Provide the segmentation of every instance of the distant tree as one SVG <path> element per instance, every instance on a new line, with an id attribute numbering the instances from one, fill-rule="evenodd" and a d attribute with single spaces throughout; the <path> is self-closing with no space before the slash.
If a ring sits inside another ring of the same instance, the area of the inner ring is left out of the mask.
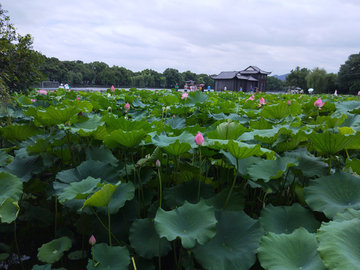
<path id="1" fill-rule="evenodd" d="M 29 87 L 46 78 L 38 69 L 44 60 L 44 56 L 40 53 L 32 49 L 33 39 L 29 34 L 24 36 L 17 34 L 15 28 L 10 22 L 10 18 L 6 15 L 6 11 L 2 9 L 2 5 L 0 3 L 0 79 L 1 89 L 6 89 L 10 92 L 26 92 Z"/>
<path id="2" fill-rule="evenodd" d="M 287 86 L 299 87 L 305 90 L 307 89 L 307 82 L 305 78 L 310 72 L 310 70 L 306 68 L 299 69 L 301 68 L 298 65 L 295 70 L 291 70 L 289 75 L 287 75 L 285 83 L 286 83 L 286 87 Z"/>
<path id="3" fill-rule="evenodd" d="M 350 55 L 348 59 L 345 63 L 346 64 L 341 65 L 338 75 L 338 81 L 339 89 L 343 92 L 353 94 L 357 94 L 360 89 L 360 53 L 356 54 L 354 54 Z"/>
<path id="4" fill-rule="evenodd" d="M 99 73 L 97 74 L 96 79 L 96 84 L 104 85 L 105 86 L 109 86 L 113 85 L 116 81 L 116 76 L 114 70 L 111 68 L 107 67 Z"/>
<path id="5" fill-rule="evenodd" d="M 305 77 L 307 83 L 307 87 L 309 88 L 313 88 L 315 93 L 325 93 L 326 91 L 326 87 L 327 75 L 326 70 L 322 68 L 316 67 Z"/>
<path id="6" fill-rule="evenodd" d="M 183 78 L 177 69 L 169 68 L 167 68 L 163 73 L 164 78 L 165 76 L 165 87 L 174 88 L 176 84 L 183 80 Z"/>
<path id="7" fill-rule="evenodd" d="M 194 73 L 188 70 L 188 71 L 183 72 L 182 75 L 183 79 L 186 81 L 192 80 L 197 82 L 195 83 L 200 83 L 198 82 L 197 81 L 197 77 L 196 73 Z"/>
<path id="8" fill-rule="evenodd" d="M 337 84 L 337 81 L 338 75 L 334 73 L 330 73 L 326 74 L 326 92 L 328 93 L 332 93 L 338 88 Z"/>
<path id="9" fill-rule="evenodd" d="M 285 82 L 279 79 L 272 76 L 268 76 L 267 79 L 266 87 L 266 91 L 273 90 L 280 91 L 284 91 L 285 89 Z"/>
<path id="10" fill-rule="evenodd" d="M 197 74 L 196 81 L 197 83 L 201 83 L 198 78 L 202 78 L 204 82 L 203 83 L 205 84 L 205 88 L 206 87 L 210 85 L 211 88 L 214 88 L 214 80 L 208 75 L 203 73 L 198 75 Z"/>

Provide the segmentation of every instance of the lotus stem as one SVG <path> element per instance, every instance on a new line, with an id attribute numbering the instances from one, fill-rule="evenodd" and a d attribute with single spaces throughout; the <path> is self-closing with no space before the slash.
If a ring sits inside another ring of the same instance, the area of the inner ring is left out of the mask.
<path id="1" fill-rule="evenodd" d="M 199 156 L 200 160 L 199 169 L 199 182 L 198 189 L 197 202 L 199 202 L 200 198 L 201 181 L 202 170 L 201 166 L 202 168 L 201 160 L 202 156 L 201 155 L 201 147 L 199 144 Z"/>
<path id="2" fill-rule="evenodd" d="M 55 221 L 54 236 L 56 240 L 57 237 L 57 215 L 58 211 L 57 204 L 57 196 L 55 196 Z"/>
<path id="3" fill-rule="evenodd" d="M 329 169 L 329 175 L 331 175 L 331 160 L 332 156 L 330 153 L 329 155 L 328 165 Z"/>
<path id="4" fill-rule="evenodd" d="M 17 251 L 18 258 L 20 263 L 23 270 L 25 270 L 25 269 L 22 262 L 20 254 L 20 252 L 17 239 L 17 235 L 16 230 L 17 232 L 16 224 L 16 220 L 14 220 L 14 238 Z"/>
<path id="5" fill-rule="evenodd" d="M 236 164 L 234 176 L 233 182 L 228 195 L 225 203 L 223 209 L 224 212 L 226 208 L 231 195 L 236 182 L 238 171 L 238 161 L 240 160 L 236 159 Z"/>
<path id="6" fill-rule="evenodd" d="M 137 270 L 135 262 L 134 257 L 131 257 L 134 269 L 135 270 Z M 160 267 L 160 269 L 161 269 L 161 268 Z"/>
<path id="7" fill-rule="evenodd" d="M 91 248 L 92 250 L 92 262 L 94 268 L 95 266 L 94 253 L 94 248 L 93 244 Z"/>
<path id="8" fill-rule="evenodd" d="M 108 205 L 105 207 L 107 207 L 108 221 L 108 229 L 109 239 L 109 243 L 110 247 L 112 246 L 111 231 L 110 215 Z"/>
<path id="9" fill-rule="evenodd" d="M 161 270 L 161 239 L 159 235 L 159 254 L 158 258 L 159 270 Z M 136 268 L 134 269 L 136 270 Z"/>
<path id="10" fill-rule="evenodd" d="M 160 199 L 159 197 L 160 204 L 160 208 L 162 208 L 162 187 L 161 174 L 160 167 L 158 168 L 159 184 L 159 195 Z"/>

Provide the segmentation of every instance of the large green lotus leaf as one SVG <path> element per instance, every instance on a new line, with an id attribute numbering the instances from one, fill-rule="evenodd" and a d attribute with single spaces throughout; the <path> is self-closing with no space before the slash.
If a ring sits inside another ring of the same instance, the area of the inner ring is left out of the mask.
<path id="1" fill-rule="evenodd" d="M 23 96 L 18 97 L 16 100 L 18 104 L 22 107 L 27 107 L 32 104 L 32 103 L 31 99 L 26 96 L 22 95 Z"/>
<path id="2" fill-rule="evenodd" d="M 181 135 L 173 137 L 169 137 L 161 134 L 162 135 L 155 135 L 152 139 L 152 143 L 157 146 L 162 147 L 167 147 L 171 144 L 176 142 L 177 140 L 181 143 L 188 143 L 190 144 L 192 148 L 196 148 L 197 145 L 196 144 L 194 141 L 194 135 L 186 131 L 182 133 L 181 134 Z"/>
<path id="3" fill-rule="evenodd" d="M 130 231 L 129 240 L 132 248 L 134 248 L 137 254 L 146 259 L 151 259 L 159 256 L 159 251 L 161 257 L 167 255 L 172 248 L 168 240 L 164 237 L 160 240 L 159 236 L 156 231 L 154 225 L 154 221 L 150 218 L 143 219 L 139 219 L 135 220 L 131 226 Z"/>
<path id="4" fill-rule="evenodd" d="M 360 219 L 360 210 L 356 210 L 352 208 L 347 208 L 344 213 L 337 213 L 334 218 L 334 221 L 340 222 L 346 220 L 351 220 L 356 218 Z"/>
<path id="5" fill-rule="evenodd" d="M 281 134 L 285 131 L 286 131 L 286 128 L 282 127 L 274 127 L 274 128 L 266 130 L 256 130 L 250 133 L 252 133 L 254 137 L 254 139 L 255 139 L 263 143 L 268 144 L 272 144 L 278 140 Z"/>
<path id="6" fill-rule="evenodd" d="M 163 147 L 163 149 L 168 155 L 179 156 L 187 152 L 192 148 L 190 144 L 188 143 L 182 142 L 184 143 L 180 143 L 179 140 L 177 140 L 173 143 L 172 143 L 165 147 Z"/>
<path id="7" fill-rule="evenodd" d="M 45 152 L 46 152 L 51 139 L 50 135 L 49 137 L 42 139 L 44 138 L 40 138 L 35 141 L 34 145 L 31 145 L 27 146 L 26 150 L 29 155 Z"/>
<path id="8" fill-rule="evenodd" d="M 324 133 L 318 133 L 314 131 L 309 134 L 307 134 L 308 137 L 313 144 L 315 150 L 326 154 L 330 154 L 332 155 L 344 149 L 360 136 L 360 131 L 355 134 L 344 135 L 339 133 L 333 133 L 329 131 L 325 131 Z"/>
<path id="9" fill-rule="evenodd" d="M 360 131 L 360 115 L 358 114 L 350 114 L 348 113 L 344 115 L 348 116 L 347 117 L 342 124 L 338 125 L 341 127 L 350 127 L 354 129 L 355 130 Z"/>
<path id="10" fill-rule="evenodd" d="M 223 122 L 217 126 L 216 130 L 207 133 L 208 138 L 213 139 L 229 140 L 231 139 L 235 140 L 239 137 L 245 132 L 249 130 L 240 124 L 241 123 L 235 122 Z"/>
<path id="11" fill-rule="evenodd" d="M 0 206 L 0 219 L 2 223 L 12 223 L 17 217 L 20 210 L 20 208 L 18 204 L 18 202 L 11 198 L 7 198 Z"/>
<path id="12" fill-rule="evenodd" d="M 180 236 L 183 248 L 193 248 L 197 242 L 202 245 L 204 244 L 216 235 L 216 226 L 217 220 L 216 220 L 213 207 L 207 206 L 202 199 L 200 202 L 196 204 L 191 204 L 187 202 L 182 206 L 170 211 L 165 211 L 159 207 L 155 217 L 155 228 L 160 237 L 166 237 L 170 242 Z"/>
<path id="13" fill-rule="evenodd" d="M 211 270 L 247 270 L 256 262 L 256 254 L 260 239 L 264 234 L 259 222 L 246 215 L 243 211 L 239 212 L 225 211 L 227 212 L 217 211 L 216 213 L 216 217 L 218 221 L 216 235 L 208 242 L 202 245 L 198 244 L 192 249 L 195 259 L 201 264 L 203 268 Z"/>
<path id="14" fill-rule="evenodd" d="M 303 207 L 299 204 L 296 203 L 291 206 L 274 206 L 270 204 L 261 210 L 259 221 L 266 233 L 273 232 L 271 233 L 281 234 L 283 233 L 288 234 L 292 233 L 294 230 L 303 227 L 311 233 L 316 233 L 316 230 L 320 227 L 320 223 L 315 218 L 312 211 Z"/>
<path id="15" fill-rule="evenodd" d="M 145 108 L 146 106 L 147 105 L 143 103 L 137 98 L 130 104 L 135 107 Z"/>
<path id="16" fill-rule="evenodd" d="M 100 116 L 96 115 L 92 115 L 87 121 L 83 122 L 78 122 L 74 124 L 72 124 L 70 128 L 70 132 L 75 133 L 73 134 L 78 133 L 81 135 L 86 134 L 84 135 L 89 134 L 95 131 L 98 127 L 99 126 L 101 126 L 105 124 Z"/>
<path id="17" fill-rule="evenodd" d="M 139 130 L 131 131 L 116 130 L 110 133 L 109 137 L 107 137 L 104 141 L 105 146 L 109 148 L 114 148 L 120 146 L 122 146 L 128 148 L 132 148 L 138 146 L 143 139 L 147 136 L 147 133 L 142 129 Z"/>
<path id="18" fill-rule="evenodd" d="M 45 109 L 35 109 L 34 107 L 30 107 L 25 113 L 26 115 L 33 116 L 34 118 L 34 123 L 38 126 L 52 126 L 62 124 L 64 124 L 69 121 L 81 111 L 80 109 L 74 106 L 64 107 L 55 107 L 51 105 Z"/>
<path id="19" fill-rule="evenodd" d="M 263 179 L 266 183 L 267 182 L 271 179 L 277 179 L 281 177 L 286 171 L 288 168 L 293 166 L 297 166 L 299 163 L 298 159 L 290 157 L 280 157 L 275 160 L 262 160 L 260 161 L 256 164 L 251 165 L 247 170 L 251 178 L 255 181 L 259 179 Z"/>
<path id="20" fill-rule="evenodd" d="M 0 128 L 0 133 L 3 138 L 8 140 L 11 141 L 23 141 L 36 134 L 40 134 L 41 132 L 37 127 L 33 125 L 23 124 L 12 124 L 14 125 L 9 125 L 5 127 Z"/>
<path id="21" fill-rule="evenodd" d="M 52 266 L 51 264 L 48 264 L 44 265 L 34 265 L 32 269 L 30 270 L 52 270 L 51 266 Z"/>
<path id="22" fill-rule="evenodd" d="M 96 266 L 93 266 L 92 258 L 88 260 L 87 270 L 107 270 L 111 269 L 122 270 L 128 270 L 128 266 L 130 263 L 130 255 L 128 249 L 125 247 L 115 246 L 117 247 L 110 247 L 105 243 L 95 244 L 93 249 L 95 262 Z"/>
<path id="23" fill-rule="evenodd" d="M 103 120 L 106 124 L 107 129 L 109 133 L 110 133 L 116 130 L 130 131 L 134 131 L 142 129 L 147 132 L 150 132 L 152 128 L 150 124 L 146 121 L 134 121 L 128 120 L 123 117 L 119 118 L 115 118 L 114 115 L 107 115 L 103 117 Z"/>
<path id="24" fill-rule="evenodd" d="M 110 214 L 114 214 L 118 212 L 120 208 L 121 208 L 125 205 L 126 201 L 131 200 L 134 198 L 135 194 L 135 187 L 133 183 L 131 182 L 127 182 L 129 183 L 121 183 L 114 192 L 108 205 L 109 211 Z M 104 209 L 100 209 L 101 212 L 101 210 L 105 213 L 107 213 L 107 209 L 105 207 Z"/>
<path id="25" fill-rule="evenodd" d="M 163 193 L 166 204 L 171 208 L 183 205 L 186 201 L 193 204 L 197 203 L 198 199 L 198 193 L 199 181 L 194 179 L 188 182 L 184 182 L 176 186 L 164 189 Z M 212 186 L 208 185 L 201 181 L 200 186 L 200 198 L 206 199 L 210 198 L 214 196 L 215 192 Z"/>
<path id="26" fill-rule="evenodd" d="M 316 238 L 319 243 L 318 251 L 325 265 L 332 270 L 341 270 L 345 269 L 354 270 L 359 269 L 360 261 L 359 251 L 360 249 L 360 218 L 355 218 L 350 220 L 345 220 L 341 222 L 335 221 L 331 221 L 328 223 L 323 223 L 319 230 L 318 230 Z"/>
<path id="27" fill-rule="evenodd" d="M 221 152 L 224 156 L 223 160 L 224 160 L 226 164 L 233 165 L 238 171 L 242 176 L 246 176 L 248 174 L 247 170 L 249 167 L 250 166 L 257 163 L 257 162 L 261 160 L 261 158 L 259 157 L 250 157 L 238 160 L 230 153 L 222 150 L 220 150 L 220 154 Z"/>
<path id="28" fill-rule="evenodd" d="M 298 133 L 296 134 L 291 134 L 288 136 L 283 136 L 283 138 L 285 139 L 281 140 L 282 135 L 279 139 L 279 140 L 272 145 L 274 147 L 275 145 L 275 150 L 277 153 L 287 151 L 292 150 L 298 147 L 301 142 L 307 140 L 307 138 L 304 134 Z"/>
<path id="29" fill-rule="evenodd" d="M 217 120 L 232 119 L 234 121 L 239 121 L 239 123 L 244 124 L 246 124 L 250 119 L 246 117 L 235 114 L 231 114 L 227 115 L 222 112 L 223 113 L 215 114 L 209 114 L 208 117 L 212 117 L 214 120 L 219 121 Z"/>
<path id="30" fill-rule="evenodd" d="M 169 106 L 179 103 L 179 99 L 175 96 L 171 95 L 165 95 L 167 96 L 160 97 L 158 100 L 158 102 L 162 103 L 165 106 Z"/>
<path id="31" fill-rule="evenodd" d="M 234 211 L 238 212 L 244 209 L 245 203 L 245 199 L 241 193 L 234 190 L 231 194 L 227 204 L 226 211 Z M 230 191 L 230 188 L 226 188 L 221 191 L 221 192 L 210 198 L 204 200 L 207 205 L 212 206 L 217 210 L 223 210 L 224 207 L 228 196 Z"/>
<path id="32" fill-rule="evenodd" d="M 261 111 L 261 116 L 265 118 L 269 118 L 282 119 L 287 116 L 290 115 L 290 106 L 286 103 L 288 102 L 280 102 L 280 103 L 273 105 L 269 105 L 264 107 Z M 301 113 L 301 106 L 300 106 L 297 104 L 300 108 L 300 112 L 298 113 Z"/>
<path id="33" fill-rule="evenodd" d="M 13 158 L 10 154 L 9 156 L 6 151 L 2 150 L 0 150 L 0 167 L 5 166 L 14 159 Z"/>
<path id="34" fill-rule="evenodd" d="M 348 208 L 360 209 L 360 178 L 348 173 L 338 170 L 333 175 L 310 180 L 308 187 L 305 187 L 305 200 L 312 210 L 322 212 L 329 218 L 332 219 L 336 213 L 343 213 L 347 207 Z"/>
<path id="35" fill-rule="evenodd" d="M 0 172 L 0 180 L 1 178 L 0 185 L 0 205 L 2 205 L 6 199 L 11 198 L 17 201 L 19 200 L 23 192 L 23 186 L 22 182 L 18 179 L 18 177 L 12 174 L 5 172 Z"/>
<path id="36" fill-rule="evenodd" d="M 64 252 L 69 250 L 71 248 L 72 244 L 71 240 L 67 237 L 65 236 L 58 239 L 53 240 L 48 243 L 44 244 L 38 249 L 38 253 L 37 256 L 39 260 L 43 262 L 52 264 L 59 260 L 60 260 L 63 255 Z"/>
<path id="37" fill-rule="evenodd" d="M 92 160 L 88 160 L 83 162 L 77 167 L 72 169 L 60 171 L 55 177 L 62 182 L 67 183 L 78 182 L 90 176 L 94 178 L 101 178 L 101 180 L 112 184 L 116 183 L 120 180 L 119 173 L 115 168 L 108 163 Z"/>
<path id="38" fill-rule="evenodd" d="M 113 194 L 118 187 L 118 185 L 106 184 L 101 188 L 102 189 L 91 195 L 91 197 L 87 199 L 84 203 L 84 207 L 104 207 L 108 206 L 113 195 Z"/>
<path id="39" fill-rule="evenodd" d="M 271 129 L 273 128 L 273 124 L 266 120 L 262 117 L 261 118 L 255 121 L 251 121 L 250 123 L 250 127 L 253 129 L 262 130 L 267 129 Z"/>
<path id="40" fill-rule="evenodd" d="M 92 146 L 86 149 L 86 156 L 88 160 L 95 160 L 111 164 L 112 166 L 117 167 L 119 161 L 115 157 L 111 151 L 111 150 L 104 147 L 104 145 L 103 145 L 99 147 Z"/>
<path id="41" fill-rule="evenodd" d="M 316 157 L 314 156 L 304 148 L 299 148 L 291 152 L 284 152 L 285 156 L 299 159 L 299 163 L 298 165 L 291 168 L 293 170 L 301 170 L 302 174 L 307 177 L 311 178 L 315 176 L 319 177 L 328 175 L 328 164 L 325 163 L 322 159 L 323 158 Z"/>
<path id="42" fill-rule="evenodd" d="M 188 106 L 203 106 L 205 105 L 207 100 L 208 100 L 208 95 L 203 93 L 200 91 L 196 91 L 194 92 L 190 92 L 188 97 L 186 100 L 185 105 Z"/>
<path id="43" fill-rule="evenodd" d="M 100 183 L 101 179 L 99 178 L 96 179 L 90 176 L 85 179 L 79 182 L 75 182 L 71 183 L 62 189 L 60 193 L 58 195 L 58 199 L 60 203 L 61 203 L 68 200 L 77 199 L 87 199 L 88 195 L 92 193 L 95 188 L 96 188 L 98 183 Z"/>
<path id="44" fill-rule="evenodd" d="M 353 110 L 358 109 L 360 108 L 360 103 L 357 101 L 340 101 L 335 103 L 336 109 L 342 113 L 352 112 Z"/>
<path id="45" fill-rule="evenodd" d="M 66 105 L 73 106 L 80 109 L 82 111 L 80 112 L 90 113 L 92 111 L 93 107 L 93 106 L 89 101 L 85 100 L 80 100 L 76 99 L 72 100 L 68 99 L 66 99 L 62 101 L 62 104 Z"/>
<path id="46" fill-rule="evenodd" d="M 174 118 L 172 117 L 168 119 L 164 122 L 168 125 L 170 125 L 172 129 L 182 129 L 186 128 L 186 123 L 185 118 L 176 117 Z"/>
<path id="47" fill-rule="evenodd" d="M 256 144 L 257 145 L 251 145 L 237 141 L 229 140 L 226 146 L 226 149 L 237 159 L 242 159 L 250 157 L 256 155 L 261 155 L 262 153 L 260 145 Z"/>
<path id="48" fill-rule="evenodd" d="M 321 260 L 317 251 L 318 243 L 317 243 L 315 234 L 310 234 L 304 227 L 296 230 L 291 234 L 280 234 L 270 233 L 267 235 L 262 237 L 258 251 L 258 258 L 263 268 L 267 270 L 300 270 L 298 269 L 307 270 L 325 270 L 327 269 Z"/>
<path id="49" fill-rule="evenodd" d="M 346 164 L 345 168 L 347 169 L 351 168 L 351 171 L 357 173 L 359 176 L 360 174 L 360 160 L 356 159 L 358 158 L 354 158 L 352 159 L 346 159 Z"/>
<path id="50" fill-rule="evenodd" d="M 17 176 L 21 182 L 26 182 L 30 180 L 32 176 L 30 175 L 32 174 L 36 174 L 41 173 L 44 167 L 43 163 L 42 158 L 41 158 L 37 156 L 28 156 L 24 150 L 24 156 L 16 156 L 13 161 L 6 166 L 2 168 L 0 168 L 0 172 L 7 172 Z"/>

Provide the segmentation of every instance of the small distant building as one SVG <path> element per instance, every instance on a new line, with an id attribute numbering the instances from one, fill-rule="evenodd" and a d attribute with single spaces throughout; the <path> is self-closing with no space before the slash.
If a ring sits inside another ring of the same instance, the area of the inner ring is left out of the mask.
<path id="1" fill-rule="evenodd" d="M 260 91 L 264 92 L 266 87 L 267 77 L 272 72 L 266 72 L 255 66 L 250 66 L 245 69 L 241 71 L 222 71 L 219 75 L 215 76 L 211 76 L 215 83 L 215 91 L 224 91 L 225 89 L 229 91 L 234 91 L 239 92 L 241 87 L 243 92 L 249 92 L 251 86 L 253 87 L 255 92 L 256 87 Z"/>

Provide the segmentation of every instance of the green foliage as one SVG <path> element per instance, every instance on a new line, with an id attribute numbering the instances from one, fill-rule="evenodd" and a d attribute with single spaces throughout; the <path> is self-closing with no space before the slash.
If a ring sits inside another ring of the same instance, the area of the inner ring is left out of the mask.
<path id="1" fill-rule="evenodd" d="M 313 69 L 305 78 L 305 79 L 307 83 L 307 88 L 313 88 L 315 93 L 325 93 L 327 89 L 326 88 L 327 73 L 326 73 L 325 69 L 323 69 L 316 67 L 318 68 Z"/>
<path id="2" fill-rule="evenodd" d="M 302 89 L 306 90 L 307 88 L 307 84 L 306 77 L 310 72 L 310 70 L 306 68 L 300 68 L 298 65 L 295 70 L 291 70 L 290 74 L 286 76 L 286 85 L 288 86 L 299 87 Z"/>
<path id="3" fill-rule="evenodd" d="M 285 82 L 279 79 L 272 76 L 267 76 L 266 89 L 266 91 L 272 90 L 273 91 L 284 91 L 285 89 Z"/>
<path id="4" fill-rule="evenodd" d="M 341 65 L 338 75 L 338 83 L 340 90 L 344 92 L 344 93 L 357 94 L 360 89 L 360 53 L 356 54 L 351 54 L 348 59 L 345 63 L 346 64 Z"/>
<path id="5" fill-rule="evenodd" d="M 358 248 L 359 199 L 360 122 L 358 97 L 354 96 L 254 94 L 254 100 L 245 102 L 251 95 L 244 93 L 191 93 L 185 101 L 180 93 L 164 90 L 150 91 L 133 88 L 129 91 L 116 90 L 110 94 L 59 90 L 55 92 L 41 93 L 32 90 L 28 95 L 11 95 L 16 102 L 5 111 L 0 111 L 0 231 L 1 259 L 7 260 L 18 253 L 27 255 L 31 259 L 22 262 L 25 269 L 109 269 L 132 269 L 132 257 L 138 269 L 222 269 L 226 270 L 241 269 L 350 269 L 359 264 L 355 252 Z M 98 75 L 110 68 L 103 63 L 96 63 L 93 67 Z M 199 146 L 193 138 L 200 132 L 204 138 L 204 144 Z M 65 65 L 76 73 L 77 62 L 68 61 Z M 325 104 L 320 110 L 313 105 L 319 97 Z M 97 240 L 93 247 L 86 242 L 92 234 Z M 268 102 L 258 107 L 261 96 Z M 124 106 L 128 101 L 131 108 L 124 113 Z"/>

